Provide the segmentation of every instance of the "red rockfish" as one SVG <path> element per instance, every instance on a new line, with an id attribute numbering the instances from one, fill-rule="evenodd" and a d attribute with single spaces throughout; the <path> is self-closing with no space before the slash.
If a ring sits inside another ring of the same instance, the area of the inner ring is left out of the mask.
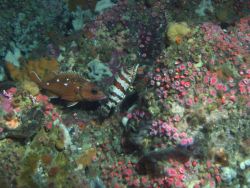
<path id="1" fill-rule="evenodd" d="M 55 75 L 52 79 L 44 81 L 40 79 L 36 72 L 32 71 L 31 74 L 32 81 L 33 81 L 38 84 L 41 88 L 47 91 L 53 95 L 54 97 L 58 97 L 71 103 L 67 106 L 72 106 L 76 104 L 80 101 L 97 101 L 102 100 L 106 98 L 106 95 L 93 83 L 85 79 L 80 75 L 76 73 L 62 73 L 56 74 L 55 72 Z"/>

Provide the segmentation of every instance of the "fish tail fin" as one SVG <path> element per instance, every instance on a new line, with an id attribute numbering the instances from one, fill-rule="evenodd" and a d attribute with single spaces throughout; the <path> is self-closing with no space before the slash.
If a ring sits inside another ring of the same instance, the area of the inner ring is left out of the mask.
<path id="1" fill-rule="evenodd" d="M 42 80 L 41 79 L 37 74 L 35 71 L 31 71 L 30 73 L 30 77 L 32 81 L 33 81 L 39 85 L 43 84 L 42 83 Z"/>

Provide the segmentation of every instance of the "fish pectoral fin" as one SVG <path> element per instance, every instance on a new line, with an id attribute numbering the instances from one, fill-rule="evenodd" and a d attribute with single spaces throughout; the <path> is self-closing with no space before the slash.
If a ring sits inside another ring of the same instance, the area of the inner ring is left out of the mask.
<path id="1" fill-rule="evenodd" d="M 62 99 L 68 101 L 76 101 L 74 96 L 70 95 L 64 95 L 60 97 Z"/>
<path id="2" fill-rule="evenodd" d="M 67 105 L 65 106 L 70 107 L 74 106 L 79 103 L 77 102 L 67 102 Z"/>
<path id="3" fill-rule="evenodd" d="M 47 91 L 44 93 L 50 98 L 48 99 L 53 99 L 58 98 L 60 97 L 51 92 Z"/>
<path id="4" fill-rule="evenodd" d="M 49 99 L 53 99 L 60 98 L 58 96 L 54 95 L 53 96 L 49 96 L 48 95 Z"/>

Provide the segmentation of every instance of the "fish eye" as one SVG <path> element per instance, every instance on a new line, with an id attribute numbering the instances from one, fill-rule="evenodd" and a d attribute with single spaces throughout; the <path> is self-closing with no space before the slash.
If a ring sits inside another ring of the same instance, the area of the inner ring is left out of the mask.
<path id="1" fill-rule="evenodd" d="M 93 94 L 97 94 L 98 93 L 97 89 L 91 89 L 91 93 Z"/>

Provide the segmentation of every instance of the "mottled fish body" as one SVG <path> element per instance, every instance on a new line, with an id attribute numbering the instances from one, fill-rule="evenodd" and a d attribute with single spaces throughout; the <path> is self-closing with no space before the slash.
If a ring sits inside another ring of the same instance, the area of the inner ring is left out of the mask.
<path id="1" fill-rule="evenodd" d="M 106 95 L 93 83 L 85 79 L 80 75 L 75 73 L 63 73 L 55 74 L 55 75 L 52 79 L 45 81 L 41 80 L 38 75 L 34 72 L 32 72 L 33 76 L 32 75 L 32 80 L 38 84 L 41 88 L 49 92 L 55 96 L 70 102 L 73 102 L 72 105 L 75 104 L 80 101 L 95 101 L 102 100 L 106 98 Z"/>

